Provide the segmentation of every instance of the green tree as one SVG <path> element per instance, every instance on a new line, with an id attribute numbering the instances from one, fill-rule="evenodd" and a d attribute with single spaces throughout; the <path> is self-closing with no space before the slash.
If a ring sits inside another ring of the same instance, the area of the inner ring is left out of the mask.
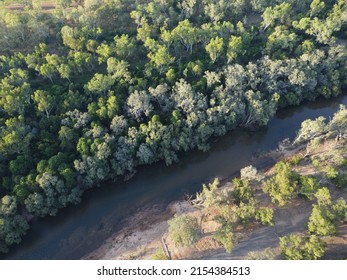
<path id="1" fill-rule="evenodd" d="M 273 217 L 274 213 L 273 209 L 269 208 L 261 208 L 257 210 L 255 218 L 256 218 L 256 220 L 261 222 L 261 224 L 266 225 L 274 225 L 273 221 Z"/>
<path id="2" fill-rule="evenodd" d="M 250 200 L 253 196 L 253 192 L 250 186 L 249 185 L 249 181 L 247 180 L 241 180 L 237 178 L 234 178 L 232 182 L 233 182 L 234 189 L 233 190 L 232 195 L 235 201 L 238 205 L 242 202 L 249 202 Z"/>
<path id="3" fill-rule="evenodd" d="M 308 224 L 308 228 L 309 232 L 324 236 L 333 235 L 336 233 L 336 229 L 329 216 L 330 213 L 325 209 L 323 209 L 316 205 L 314 205 L 313 208 L 312 212 L 310 216 Z"/>
<path id="4" fill-rule="evenodd" d="M 31 130 L 30 126 L 28 126 L 24 123 L 22 118 L 10 118 L 5 121 L 5 126 L 0 132 L 0 150 L 2 154 L 6 156 L 18 154 L 22 154 L 24 155 L 29 154 L 31 141 L 34 136 Z"/>
<path id="5" fill-rule="evenodd" d="M 11 245 L 20 243 L 22 237 L 26 232 L 28 230 L 29 226 L 26 220 L 20 215 L 11 215 L 13 216 L 7 218 L 3 217 L 0 214 L 0 252 L 4 253 L 8 252 L 8 247 Z"/>
<path id="6" fill-rule="evenodd" d="M 19 215 L 18 210 L 18 206 L 17 199 L 12 196 L 6 195 L 0 199 L 0 252 L 7 252 L 10 245 L 17 244 L 21 241 L 21 237 L 25 234 L 29 227 L 27 222 L 23 216 Z"/>
<path id="7" fill-rule="evenodd" d="M 62 78 L 66 79 L 70 82 L 71 82 L 70 78 L 72 71 L 71 67 L 67 64 L 62 64 L 58 66 L 57 70 L 61 77 Z"/>
<path id="8" fill-rule="evenodd" d="M 81 38 L 79 38 L 79 34 L 77 30 L 77 28 L 73 28 L 69 26 L 63 26 L 61 30 L 61 34 L 64 45 L 74 50 L 81 50 L 83 46 L 83 39 Z"/>
<path id="9" fill-rule="evenodd" d="M 110 46 L 107 44 L 103 43 L 99 45 L 96 50 L 96 53 L 99 55 L 98 58 L 99 63 L 106 62 L 108 58 L 112 55 L 112 51 Z"/>
<path id="10" fill-rule="evenodd" d="M 316 193 L 320 186 L 316 179 L 314 177 L 308 176 L 300 176 L 300 181 L 301 187 L 299 191 L 299 194 L 303 196 L 308 198 L 308 199 L 312 200 L 315 193 Z"/>
<path id="11" fill-rule="evenodd" d="M 331 196 L 329 190 L 325 187 L 320 189 L 319 189 L 315 195 L 317 199 L 317 204 L 313 205 L 312 213 L 309 218 L 308 227 L 308 231 L 316 234 L 325 236 L 330 235 L 334 235 L 336 232 L 336 228 L 333 221 L 336 221 L 336 215 L 333 210 Z"/>
<path id="12" fill-rule="evenodd" d="M 214 235 L 214 239 L 215 239 L 222 244 L 225 249 L 227 253 L 231 253 L 238 240 L 236 233 L 235 233 L 237 225 L 239 219 L 237 211 L 233 208 L 227 205 L 223 205 L 225 206 L 220 207 L 220 215 L 215 216 L 215 221 L 219 223 L 219 227 Z"/>
<path id="13" fill-rule="evenodd" d="M 197 219 L 188 215 L 178 215 L 176 214 L 173 218 L 168 221 L 169 229 L 168 228 L 169 233 L 169 237 L 175 242 L 176 246 L 189 246 L 196 242 L 200 237 L 200 228 Z"/>
<path id="14" fill-rule="evenodd" d="M 261 181 L 265 176 L 261 173 L 263 172 L 259 172 L 256 167 L 254 167 L 251 165 L 245 167 L 240 170 L 240 177 L 242 181 L 257 182 Z"/>
<path id="15" fill-rule="evenodd" d="M 86 89 L 93 94 L 98 95 L 96 96 L 105 95 L 108 90 L 112 87 L 115 81 L 114 80 L 111 76 L 107 75 L 100 74 L 96 73 L 93 77 L 86 85 Z"/>
<path id="16" fill-rule="evenodd" d="M 226 203 L 230 195 L 227 191 L 218 188 L 220 183 L 219 178 L 215 178 L 212 183 L 207 184 L 203 184 L 203 188 L 201 192 L 196 194 L 196 198 L 193 202 L 194 206 L 198 207 L 209 208 L 213 206 L 217 206 L 223 203 Z"/>
<path id="17" fill-rule="evenodd" d="M 37 90 L 33 93 L 32 98 L 37 105 L 39 111 L 44 112 L 46 113 L 46 117 L 49 118 L 50 116 L 50 114 L 55 104 L 55 101 L 53 96 L 51 96 L 49 92 L 42 90 Z"/>
<path id="18" fill-rule="evenodd" d="M 215 239 L 222 244 L 227 253 L 231 254 L 233 249 L 237 243 L 238 238 L 237 238 L 236 234 L 232 232 L 229 228 L 225 228 L 221 227 L 214 235 L 214 239 Z"/>
<path id="19" fill-rule="evenodd" d="M 347 129 L 347 111 L 346 106 L 342 105 L 341 104 L 339 110 L 335 113 L 332 119 L 329 123 L 328 126 L 329 126 L 329 130 L 336 131 L 337 133 L 338 139 L 341 139 L 344 133 L 346 133 Z"/>
<path id="20" fill-rule="evenodd" d="M 179 7 L 181 11 L 181 15 L 180 15 L 182 19 L 188 19 L 196 12 L 197 0 L 180 0 L 178 3 L 178 9 Z"/>
<path id="21" fill-rule="evenodd" d="M 264 30 L 279 23 L 282 24 L 288 24 L 290 21 L 291 12 L 292 8 L 290 4 L 285 2 L 282 3 L 282 4 L 274 6 L 275 7 L 267 7 L 262 15 L 263 20 L 262 25 L 264 28 Z"/>
<path id="22" fill-rule="evenodd" d="M 288 236 L 280 237 L 280 243 L 281 253 L 284 258 L 290 260 L 315 260 L 320 259 L 324 255 L 326 247 L 326 243 L 319 238 L 315 235 L 306 236 L 302 236 L 298 234 L 292 234 Z"/>
<path id="23" fill-rule="evenodd" d="M 196 28 L 193 27 L 190 21 L 186 19 L 187 20 L 181 21 L 180 21 L 176 27 L 172 30 L 173 39 L 180 42 L 186 47 L 186 51 L 192 53 L 193 51 L 193 46 L 197 39 L 197 35 Z"/>
<path id="24" fill-rule="evenodd" d="M 115 52 L 119 58 L 124 59 L 128 58 L 134 51 L 135 49 L 135 44 L 133 39 L 128 37 L 130 36 L 127 34 L 121 34 L 123 35 L 119 36 L 118 35 L 114 37 L 115 45 Z"/>
<path id="25" fill-rule="evenodd" d="M 71 4 L 72 2 L 72 0 L 57 0 L 57 2 L 56 2 L 58 6 L 64 9 L 68 8 Z"/>
<path id="26" fill-rule="evenodd" d="M 166 46 L 157 45 L 157 46 L 153 48 L 153 49 L 147 56 L 159 71 L 160 75 L 161 74 L 168 69 L 167 68 L 170 64 L 174 62 L 175 59 L 169 54 L 167 49 Z"/>
<path id="27" fill-rule="evenodd" d="M 297 194 L 299 187 L 299 176 L 294 172 L 289 164 L 280 161 L 275 165 L 276 171 L 275 175 L 271 178 L 267 180 L 263 183 L 263 190 L 270 195 L 272 201 L 277 203 L 281 206 L 285 205 L 291 199 L 297 196 Z"/>
<path id="28" fill-rule="evenodd" d="M 243 44 L 242 37 L 240 36 L 236 36 L 232 35 L 230 38 L 228 45 L 227 52 L 228 63 L 234 62 L 238 57 L 239 55 L 243 55 L 245 52 L 245 50 L 243 48 Z"/>
<path id="29" fill-rule="evenodd" d="M 325 118 L 323 117 L 318 117 L 317 119 L 313 120 L 309 119 L 304 121 L 301 123 L 301 127 L 297 134 L 297 136 L 294 141 L 294 145 L 296 143 L 301 143 L 299 142 L 310 140 L 324 133 L 326 130 Z"/>
<path id="30" fill-rule="evenodd" d="M 218 57 L 222 53 L 223 49 L 223 42 L 224 42 L 223 38 L 217 37 L 216 38 L 212 38 L 209 43 L 210 44 L 207 44 L 205 48 L 210 57 L 212 61 L 212 63 L 216 63 L 215 62 Z"/>
<path id="31" fill-rule="evenodd" d="M 7 114 L 11 116 L 24 115 L 26 107 L 30 102 L 31 85 L 28 82 L 29 78 L 27 70 L 18 69 L 14 68 L 15 69 L 10 69 L 0 81 L 0 108 L 4 110 Z"/>
<path id="32" fill-rule="evenodd" d="M 248 226 L 252 220 L 253 220 L 257 217 L 257 213 L 258 203 L 255 198 L 251 198 L 249 201 L 245 202 L 240 202 L 240 204 L 236 211 L 238 217 L 240 221 L 243 225 Z"/>
<path id="33" fill-rule="evenodd" d="M 119 60 L 113 57 L 111 57 L 107 59 L 107 71 L 110 76 L 114 79 L 123 79 L 128 82 L 131 81 L 131 74 L 128 68 L 129 68 L 130 64 L 123 60 Z"/>
<path id="34" fill-rule="evenodd" d="M 276 92 L 269 100 L 263 99 L 261 94 L 259 91 L 255 92 L 252 90 L 248 90 L 250 91 L 245 92 L 246 109 L 245 111 L 246 115 L 244 119 L 243 125 L 247 127 L 253 124 L 266 125 L 270 119 L 276 112 L 279 96 Z"/>
<path id="35" fill-rule="evenodd" d="M 323 1 L 317 0 L 313 0 L 310 5 L 310 17 L 313 18 L 311 17 L 315 16 L 321 12 L 325 7 L 325 3 Z"/>
<path id="36" fill-rule="evenodd" d="M 273 56 L 276 58 L 288 57 L 294 50 L 294 49 L 297 45 L 298 37 L 295 33 L 289 31 L 285 26 L 281 25 L 280 26 L 276 26 L 274 30 L 268 37 L 267 43 L 266 44 L 266 48 L 269 54 L 274 54 Z"/>
<path id="37" fill-rule="evenodd" d="M 39 74 L 46 78 L 48 78 L 53 84 L 53 77 L 56 70 L 56 68 L 52 65 L 48 64 L 44 64 L 39 67 Z"/>
<path id="38" fill-rule="evenodd" d="M 226 15 L 231 8 L 237 9 L 237 5 L 243 3 L 243 1 L 232 2 L 228 1 L 216 0 L 205 0 L 204 3 L 204 9 L 205 15 L 206 15 L 212 20 L 210 21 L 216 22 L 221 21 Z"/>

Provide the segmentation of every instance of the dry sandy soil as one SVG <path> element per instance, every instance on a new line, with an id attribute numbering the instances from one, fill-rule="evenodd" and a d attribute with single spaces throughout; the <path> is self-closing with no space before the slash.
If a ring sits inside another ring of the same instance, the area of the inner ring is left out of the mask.
<path id="1" fill-rule="evenodd" d="M 160 213 L 150 210 L 138 213 L 129 219 L 126 226 L 120 231 L 115 233 L 112 237 L 105 241 L 104 245 L 82 259 L 151 259 L 160 247 L 169 259 L 228 259 L 267 258 L 280 259 L 279 237 L 296 232 L 304 232 L 312 209 L 312 202 L 300 199 L 296 199 L 284 207 L 280 208 L 270 202 L 270 198 L 259 189 L 255 189 L 255 194 L 261 205 L 273 207 L 274 211 L 274 226 L 253 225 L 242 230 L 239 234 L 239 239 L 231 254 L 226 253 L 223 247 L 213 239 L 213 233 L 219 225 L 212 220 L 213 214 L 213 209 L 206 213 L 202 210 L 197 209 L 187 201 L 178 201 L 169 205 L 164 213 Z M 168 236 L 168 226 L 167 221 L 175 214 L 185 213 L 197 217 L 201 223 L 202 237 L 197 243 L 189 247 L 177 248 Z M 338 235 L 334 237 L 328 237 L 324 239 L 328 245 L 324 259 L 338 259 L 347 257 L 347 224 L 337 225 Z M 297 153 L 305 153 L 300 148 L 289 151 L 280 146 L 277 150 L 267 154 L 261 158 L 269 162 L 269 157 L 274 162 L 291 156 Z M 304 160 L 297 168 L 298 173 L 309 175 L 315 172 L 314 168 Z M 347 192 L 330 188 L 333 199 L 340 197 L 347 199 Z M 324 146 L 318 153 L 329 150 L 335 142 L 331 141 Z M 265 174 L 269 175 L 274 172 L 273 168 L 268 168 Z M 224 188 L 232 188 L 232 183 L 225 183 Z"/>

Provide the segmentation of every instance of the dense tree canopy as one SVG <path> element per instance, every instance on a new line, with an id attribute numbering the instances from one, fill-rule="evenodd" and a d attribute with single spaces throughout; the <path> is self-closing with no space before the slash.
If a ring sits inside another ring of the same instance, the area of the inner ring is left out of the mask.
<path id="1" fill-rule="evenodd" d="M 346 39 L 346 23 L 347 7 L 344 0 L 328 1 L 274 1 L 252 0 L 229 1 L 207 0 L 202 1 L 184 0 L 77 1 L 78 6 L 71 6 L 70 0 L 59 0 L 53 9 L 43 12 L 38 4 L 23 10 L 10 10 L 6 5 L 1 7 L 0 20 L 0 195 L 3 205 L 11 201 L 12 211 L 0 208 L 0 251 L 6 251 L 9 245 L 17 243 L 28 228 L 26 217 L 52 215 L 69 203 L 78 203 L 81 195 L 87 188 L 118 175 L 133 173 L 137 166 L 162 160 L 168 165 L 178 160 L 178 152 L 196 148 L 207 151 L 209 138 L 219 136 L 238 126 L 248 127 L 266 125 L 279 107 L 298 104 L 305 100 L 313 100 L 319 96 L 329 97 L 338 95 L 346 86 L 346 49 L 340 42 Z M 330 124 L 341 130 L 345 123 Z M 311 128 L 301 138 L 309 137 L 313 132 Z M 245 189 L 240 188 L 240 202 Z"/>

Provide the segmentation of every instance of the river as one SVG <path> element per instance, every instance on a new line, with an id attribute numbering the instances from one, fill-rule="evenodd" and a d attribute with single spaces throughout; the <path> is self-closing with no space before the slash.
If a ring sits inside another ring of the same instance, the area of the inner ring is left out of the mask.
<path id="1" fill-rule="evenodd" d="M 306 103 L 297 107 L 293 107 L 280 110 L 267 126 L 255 132 L 235 130 L 213 142 L 209 151 L 205 153 L 198 151 L 191 151 L 182 155 L 179 162 L 167 168 L 163 162 L 140 168 L 135 176 L 127 182 L 108 183 L 99 188 L 90 189 L 83 195 L 81 204 L 69 206 L 61 210 L 57 216 L 39 219 L 32 222 L 31 228 L 21 244 L 12 247 L 10 253 L 0 256 L 1 259 L 77 259 L 97 248 L 114 232 L 121 227 L 124 218 L 146 206 L 154 204 L 164 208 L 169 202 L 182 198 L 186 193 L 194 193 L 201 188 L 201 184 L 215 177 L 224 178 L 229 177 L 243 167 L 249 165 L 250 161 L 255 154 L 275 148 L 279 141 L 288 137 L 293 138 L 302 121 L 309 118 L 315 118 L 321 115 L 328 117 L 338 110 L 338 105 L 342 103 L 347 104 L 347 95 L 329 100 L 320 99 L 312 103 Z"/>

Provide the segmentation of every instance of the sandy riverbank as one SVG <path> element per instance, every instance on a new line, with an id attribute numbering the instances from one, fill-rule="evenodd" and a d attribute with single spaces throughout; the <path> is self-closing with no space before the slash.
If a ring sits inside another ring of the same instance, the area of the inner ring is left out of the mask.
<path id="1" fill-rule="evenodd" d="M 274 211 L 274 226 L 253 225 L 243 230 L 239 235 L 239 239 L 231 254 L 226 253 L 224 248 L 212 237 L 219 225 L 213 220 L 213 209 L 208 213 L 193 207 L 189 201 L 176 201 L 167 206 L 166 210 L 153 208 L 142 210 L 128 219 L 124 228 L 107 239 L 101 247 L 87 255 L 82 259 L 152 259 L 158 250 L 162 250 L 169 259 L 215 259 L 280 258 L 280 252 L 277 239 L 281 236 L 296 232 L 304 232 L 312 209 L 312 201 L 296 199 L 284 207 L 280 208 L 272 204 L 268 196 L 262 192 L 260 187 L 253 191 L 261 205 L 273 207 Z M 189 247 L 177 248 L 168 236 L 168 226 L 167 221 L 175 215 L 184 213 L 194 216 L 201 222 L 202 238 L 195 244 Z M 289 158 L 296 154 L 304 154 L 304 146 L 291 150 L 280 144 L 278 149 L 267 153 L 255 159 L 252 164 L 263 171 L 268 176 L 274 171 L 272 167 L 275 162 Z M 337 226 L 338 235 L 334 237 L 324 238 L 328 245 L 325 257 L 334 259 L 346 257 L 347 247 L 347 224 Z M 299 173 L 307 175 L 314 174 L 315 170 L 310 164 L 306 164 L 305 160 L 295 169 Z M 333 197 L 347 197 L 347 192 L 335 189 L 331 192 Z M 319 152 L 322 153 L 331 149 L 335 142 L 331 141 L 325 144 Z M 231 189 L 232 185 L 229 179 L 222 180 L 223 188 Z"/>

